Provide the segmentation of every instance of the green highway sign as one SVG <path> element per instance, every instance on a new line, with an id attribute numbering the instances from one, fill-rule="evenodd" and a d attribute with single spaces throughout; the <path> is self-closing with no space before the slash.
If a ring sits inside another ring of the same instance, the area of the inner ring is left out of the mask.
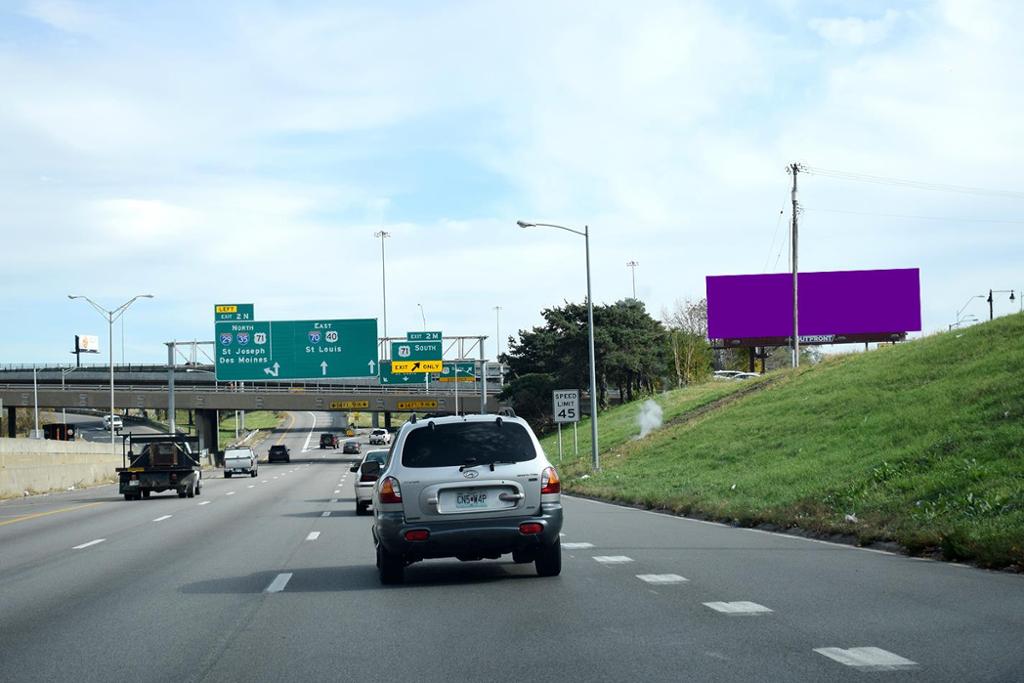
<path id="1" fill-rule="evenodd" d="M 254 320 L 254 304 L 220 304 L 215 306 L 215 321 L 250 321 Z"/>
<path id="2" fill-rule="evenodd" d="M 442 341 L 415 342 L 405 341 L 407 342 L 391 342 L 391 372 L 395 374 L 404 373 L 415 373 L 438 372 L 442 371 Z"/>
<path id="3" fill-rule="evenodd" d="M 218 381 L 263 381 L 279 379 L 310 379 L 377 376 L 377 319 L 343 320 L 216 322 L 216 336 L 217 349 L 216 376 Z"/>
<path id="4" fill-rule="evenodd" d="M 391 371 L 391 361 L 380 361 L 379 370 L 379 379 L 381 385 L 425 384 L 427 375 L 424 373 L 407 373 L 393 374 Z"/>
<path id="5" fill-rule="evenodd" d="M 444 361 L 442 371 L 432 377 L 440 382 L 472 382 L 477 380 L 476 373 L 476 361 Z"/>
<path id="6" fill-rule="evenodd" d="M 438 331 L 420 331 L 416 332 L 407 332 L 407 341 L 442 341 L 442 332 Z"/>

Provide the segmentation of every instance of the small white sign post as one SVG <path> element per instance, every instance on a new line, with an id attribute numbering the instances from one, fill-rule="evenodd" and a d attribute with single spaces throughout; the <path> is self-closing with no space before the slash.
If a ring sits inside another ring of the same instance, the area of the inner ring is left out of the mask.
<path id="1" fill-rule="evenodd" d="M 561 424 L 566 423 L 572 423 L 574 427 L 574 442 L 576 441 L 575 434 L 576 424 L 579 420 L 579 390 L 574 389 L 570 390 L 553 390 L 553 417 L 558 427 L 559 461 L 562 461 L 562 447 Z M 578 445 L 576 451 L 578 456 Z"/>

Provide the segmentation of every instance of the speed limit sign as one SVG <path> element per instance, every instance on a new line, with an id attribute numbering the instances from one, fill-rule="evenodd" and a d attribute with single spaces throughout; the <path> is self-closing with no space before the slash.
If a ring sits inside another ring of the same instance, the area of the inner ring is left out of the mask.
<path id="1" fill-rule="evenodd" d="M 555 423 L 573 423 L 579 421 L 579 391 L 574 389 L 572 390 L 553 390 L 553 415 Z"/>

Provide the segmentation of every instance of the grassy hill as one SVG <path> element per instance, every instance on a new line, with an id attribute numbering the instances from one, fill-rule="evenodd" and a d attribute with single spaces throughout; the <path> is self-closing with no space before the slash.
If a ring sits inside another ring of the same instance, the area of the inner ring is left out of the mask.
<path id="1" fill-rule="evenodd" d="M 934 553 L 993 567 L 1012 566 L 1024 570 L 1024 315 L 1018 314 L 957 331 L 871 352 L 830 358 L 818 365 L 768 375 L 757 386 L 711 384 L 664 394 L 655 400 L 665 408 L 666 426 L 636 441 L 638 403 L 614 409 L 600 416 L 602 470 L 594 475 L 589 468 L 589 423 L 580 423 L 580 458 L 572 458 L 571 429 L 562 470 L 566 491 L 750 525 L 767 524 L 856 537 L 859 542 L 896 541 L 915 553 Z M 557 460 L 557 443 L 551 435 L 543 440 L 546 451 Z"/>

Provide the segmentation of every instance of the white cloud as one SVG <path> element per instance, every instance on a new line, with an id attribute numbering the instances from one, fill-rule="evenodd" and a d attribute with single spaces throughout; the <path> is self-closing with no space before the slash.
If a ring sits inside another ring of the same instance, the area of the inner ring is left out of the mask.
<path id="1" fill-rule="evenodd" d="M 901 12 L 890 9 L 879 19 L 864 19 L 857 17 L 831 18 L 813 18 L 807 24 L 826 41 L 839 46 L 861 47 L 875 44 L 881 42 L 889 36 L 902 16 Z"/>

